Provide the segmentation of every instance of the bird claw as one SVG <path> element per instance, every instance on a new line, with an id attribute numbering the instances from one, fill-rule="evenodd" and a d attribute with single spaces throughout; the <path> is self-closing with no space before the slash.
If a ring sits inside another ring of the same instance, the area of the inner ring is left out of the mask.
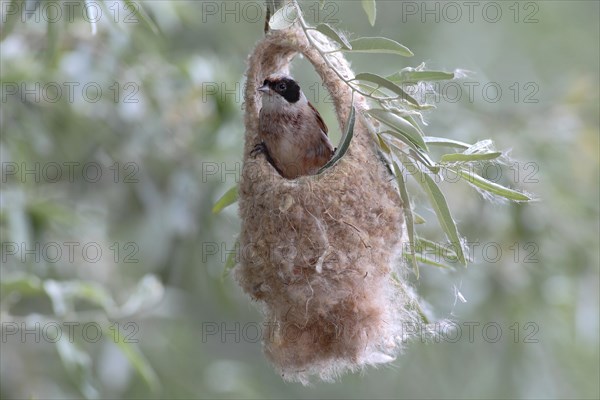
<path id="1" fill-rule="evenodd" d="M 256 144 L 253 149 L 250 153 L 250 156 L 254 158 L 259 154 L 264 154 L 268 151 L 264 142 L 259 142 L 261 143 Z"/>
<path id="2" fill-rule="evenodd" d="M 271 156 L 267 147 L 263 140 L 261 142 L 255 145 L 253 149 L 250 153 L 250 157 L 256 158 L 259 154 L 264 154 L 266 159 L 273 168 L 282 176 L 283 176 L 282 170 L 278 168 L 275 162 Z"/>

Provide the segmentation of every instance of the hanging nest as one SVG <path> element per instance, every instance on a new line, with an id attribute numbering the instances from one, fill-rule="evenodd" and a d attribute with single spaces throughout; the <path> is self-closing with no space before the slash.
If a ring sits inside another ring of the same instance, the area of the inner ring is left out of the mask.
<path id="1" fill-rule="evenodd" d="M 306 383 L 313 374 L 324 380 L 331 380 L 343 372 L 393 360 L 406 336 L 408 324 L 417 324 L 421 321 L 411 289 L 405 283 L 401 257 L 406 235 L 401 200 L 394 183 L 394 178 L 377 155 L 377 148 L 360 113 L 367 107 L 363 98 L 352 98 L 351 90 L 326 63 L 297 25 L 290 28 L 271 32 L 259 42 L 250 56 L 245 91 L 245 128 L 244 166 L 239 189 L 239 209 L 242 222 L 240 238 L 240 262 L 235 271 L 236 280 L 245 292 L 261 305 L 266 318 L 263 339 L 265 353 L 285 379 Z M 291 60 L 299 53 L 303 54 L 315 68 L 332 98 L 340 127 L 346 125 L 353 102 L 357 115 L 352 142 L 345 156 L 336 164 L 319 175 L 289 180 L 282 178 L 263 156 L 251 157 L 250 153 L 258 141 L 260 98 L 257 89 L 266 76 L 276 72 L 288 73 Z M 327 55 L 329 61 L 342 76 L 349 79 L 355 75 L 340 52 Z M 335 49 L 334 45 L 321 33 L 310 31 L 311 36 L 323 50 Z"/>

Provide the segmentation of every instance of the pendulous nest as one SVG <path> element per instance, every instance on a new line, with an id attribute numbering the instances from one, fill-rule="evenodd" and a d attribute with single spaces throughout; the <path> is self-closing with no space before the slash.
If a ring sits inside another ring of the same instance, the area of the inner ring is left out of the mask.
<path id="1" fill-rule="evenodd" d="M 406 336 L 406 324 L 418 324 L 419 316 L 415 309 L 416 300 L 403 279 L 405 272 L 400 259 L 405 238 L 402 203 L 391 175 L 378 157 L 376 146 L 360 113 L 366 106 L 363 98 L 354 98 L 357 115 L 352 142 L 348 152 L 336 165 L 317 176 L 306 176 L 293 180 L 283 179 L 262 156 L 253 159 L 249 154 L 258 140 L 258 121 L 261 102 L 257 89 L 267 75 L 277 72 L 287 73 L 293 57 L 300 52 L 312 63 L 332 97 L 340 127 L 346 123 L 353 102 L 351 91 L 309 43 L 303 31 L 297 25 L 285 30 L 272 31 L 258 43 L 250 56 L 245 91 L 245 134 L 244 165 L 239 190 L 239 210 L 242 222 L 240 241 L 240 262 L 235 271 L 236 280 L 245 292 L 261 305 L 265 316 L 264 352 L 285 379 L 306 383 L 315 375 L 324 380 L 331 380 L 343 372 L 393 360 Z M 348 62 L 338 52 L 328 56 L 328 60 L 346 79 L 354 76 Z M 325 36 L 311 31 L 311 37 L 324 49 L 335 48 Z M 401 281 L 391 279 L 394 271 Z"/>

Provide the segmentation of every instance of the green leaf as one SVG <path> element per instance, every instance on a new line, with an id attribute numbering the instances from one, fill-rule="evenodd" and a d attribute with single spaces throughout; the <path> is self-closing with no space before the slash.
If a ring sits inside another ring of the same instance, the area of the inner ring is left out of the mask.
<path id="1" fill-rule="evenodd" d="M 364 37 L 353 40 L 349 43 L 352 45 L 352 52 L 361 53 L 371 53 L 392 54 L 396 54 L 408 57 L 415 55 L 407 48 L 394 40 L 382 37 Z"/>
<path id="2" fill-rule="evenodd" d="M 416 249 L 417 253 L 424 254 L 426 250 L 428 254 L 432 254 L 436 256 L 438 260 L 442 259 L 451 261 L 456 262 L 458 258 L 456 253 L 452 247 L 454 246 L 448 246 L 420 237 L 415 238 L 416 245 Z"/>
<path id="3" fill-rule="evenodd" d="M 25 4 L 19 4 L 19 0 L 12 0 L 3 3 L 2 6 L 3 11 L 2 20 L 2 28 L 0 31 L 0 41 L 4 40 L 11 32 L 18 21 L 22 18 L 21 6 Z M 37 8 L 37 5 L 34 6 Z"/>
<path id="4" fill-rule="evenodd" d="M 439 172 L 440 168 L 427 154 L 419 149 L 414 149 L 410 148 L 409 151 L 409 155 L 423 164 L 433 173 L 436 174 Z"/>
<path id="5" fill-rule="evenodd" d="M 403 204 L 403 209 L 409 240 L 409 257 L 407 257 L 411 264 L 418 280 L 419 276 L 419 270 L 417 261 L 415 255 L 415 237 L 413 215 L 410 204 L 410 199 L 407 190 L 405 181 L 401 170 L 394 161 L 393 165 L 398 185 L 399 190 Z"/>
<path id="6" fill-rule="evenodd" d="M 346 129 L 342 137 L 340 146 L 330 161 L 318 171 L 317 175 L 320 174 L 337 163 L 344 155 L 347 151 L 349 147 L 354 133 L 355 117 L 355 107 L 352 105 L 349 115 L 347 124 L 346 125 Z"/>
<path id="7" fill-rule="evenodd" d="M 366 111 L 366 113 L 374 118 L 390 127 L 398 134 L 397 137 L 404 142 L 409 141 L 415 145 L 420 149 L 427 151 L 427 147 L 420 132 L 411 124 L 403 118 L 400 117 L 389 111 L 381 109 L 374 109 Z"/>
<path id="8" fill-rule="evenodd" d="M 37 276 L 20 272 L 9 273 L 5 273 L 0 283 L 0 292 L 3 298 L 6 298 L 12 295 L 20 297 L 32 296 L 43 293 L 42 281 Z M 3 243 L 3 245 L 7 245 L 11 243 Z"/>
<path id="9" fill-rule="evenodd" d="M 387 142 L 382 136 L 382 135 L 376 132 L 375 133 L 375 134 L 378 140 L 378 144 L 381 151 L 382 151 L 388 156 L 390 155 L 391 151 L 392 151 Z"/>
<path id="10" fill-rule="evenodd" d="M 368 84 L 364 82 L 362 83 L 354 83 L 354 85 L 364 93 L 366 93 L 370 95 L 375 95 L 383 97 L 387 97 L 388 95 L 383 91 L 379 85 L 369 84 Z"/>
<path id="11" fill-rule="evenodd" d="M 407 101 L 418 107 L 419 103 L 403 89 L 399 86 L 392 82 L 378 75 L 370 73 L 359 73 L 353 80 L 357 80 L 369 82 L 377 84 L 378 86 L 389 90 L 393 92 L 397 95 L 402 99 Z"/>
<path id="12" fill-rule="evenodd" d="M 440 224 L 450 242 L 455 246 L 458 260 L 461 264 L 466 265 L 466 260 L 463 251 L 460 239 L 456 225 L 452 217 L 445 198 L 438 186 L 428 174 L 423 173 L 419 167 L 407 156 L 401 152 L 396 154 L 405 167 L 410 171 L 414 170 L 415 173 L 414 177 L 426 192 L 438 218 Z"/>
<path id="13" fill-rule="evenodd" d="M 238 201 L 238 187 L 234 186 L 227 191 L 215 204 L 213 207 L 212 212 L 216 214 L 220 213 L 223 209 Z"/>
<path id="14" fill-rule="evenodd" d="M 458 260 L 461 264 L 466 265 L 466 260 L 462 248 L 462 246 L 456 225 L 452 217 L 445 198 L 438 186 L 428 174 L 422 174 L 424 181 L 423 186 L 426 190 L 439 221 L 450 242 L 455 246 Z"/>
<path id="15" fill-rule="evenodd" d="M 463 169 L 451 169 L 468 182 L 474 186 L 496 195 L 510 200 L 519 202 L 522 201 L 532 201 L 533 199 L 525 194 L 515 190 L 507 188 L 503 186 L 490 181 L 471 171 Z"/>
<path id="16" fill-rule="evenodd" d="M 237 251 L 240 245 L 239 240 L 239 236 L 237 237 L 235 241 L 234 247 L 235 251 L 231 252 L 228 256 L 225 263 L 224 269 L 222 275 L 222 279 L 225 279 L 229 274 L 232 269 L 236 266 L 238 261 L 237 257 L 239 253 Z"/>
<path id="17" fill-rule="evenodd" d="M 374 0 L 362 0 L 362 6 L 369 20 L 369 23 L 373 26 L 374 26 L 376 18 L 376 1 Z"/>
<path id="18" fill-rule="evenodd" d="M 286 29 L 290 27 L 295 23 L 298 18 L 298 13 L 296 7 L 291 4 L 286 4 L 285 6 L 277 10 L 271 17 L 269 21 L 269 25 L 271 29 L 275 30 L 279 30 Z"/>
<path id="19" fill-rule="evenodd" d="M 415 83 L 425 81 L 429 81 L 450 80 L 454 78 L 454 73 L 450 73 L 441 71 L 431 71 L 415 70 L 411 68 L 411 70 L 406 69 L 395 73 L 386 78 L 392 81 L 399 83 Z"/>
<path id="20" fill-rule="evenodd" d="M 415 224 L 422 224 L 426 223 L 426 220 L 419 214 L 413 211 L 413 219 Z"/>
<path id="21" fill-rule="evenodd" d="M 118 336 L 118 340 L 114 340 L 117 346 L 125 356 L 133 367 L 139 374 L 153 392 L 157 392 L 160 388 L 160 382 L 158 376 L 151 366 L 150 362 L 146 358 L 139 348 L 127 340 L 127 333 L 121 333 L 121 327 L 117 324 L 118 333 L 113 336 Z"/>
<path id="22" fill-rule="evenodd" d="M 424 264 L 433 266 L 445 269 L 454 270 L 454 268 L 453 267 L 429 258 L 421 254 L 417 253 L 415 256 L 418 261 Z"/>
<path id="23" fill-rule="evenodd" d="M 351 50 L 351 45 L 345 36 L 340 32 L 339 32 L 327 24 L 323 23 L 318 25 L 315 29 L 342 46 L 342 49 L 346 49 Z"/>
<path id="24" fill-rule="evenodd" d="M 468 162 L 477 161 L 490 160 L 495 159 L 501 156 L 503 154 L 500 152 L 491 152 L 487 153 L 477 153 L 473 154 L 457 153 L 446 154 L 442 155 L 440 161 L 444 163 L 457 162 Z"/>
<path id="25" fill-rule="evenodd" d="M 404 118 L 420 132 L 421 136 L 424 136 L 424 132 L 422 130 L 414 117 L 414 110 L 412 113 L 408 111 L 404 111 L 400 110 L 398 111 L 403 113 L 394 112 L 398 115 Z M 395 109 L 391 110 L 394 111 L 394 110 Z"/>
<path id="26" fill-rule="evenodd" d="M 411 149 L 418 149 L 418 146 L 404 135 L 395 130 L 386 130 L 379 133 L 381 134 L 382 140 L 384 140 L 395 149 L 400 151 L 404 151 L 406 154 L 407 145 Z"/>
<path id="27" fill-rule="evenodd" d="M 463 142 L 445 138 L 437 137 L 425 136 L 424 141 L 428 144 L 440 146 L 444 146 L 456 148 L 467 149 L 472 146 Z"/>
<path id="28" fill-rule="evenodd" d="M 112 314 L 112 318 L 123 318 L 151 309 L 163 299 L 165 290 L 163 285 L 159 278 L 152 274 L 147 274 L 142 277 L 137 284 L 133 292 L 122 305 L 117 313 Z"/>
<path id="29" fill-rule="evenodd" d="M 427 167 L 432 173 L 437 174 L 441 167 L 435 163 L 431 158 L 414 143 L 399 136 L 400 134 L 394 131 L 385 131 L 380 133 L 381 140 L 393 146 L 395 152 L 396 151 L 404 152 Z M 383 137 L 383 133 L 391 136 L 391 138 Z M 405 151 L 407 146 L 409 146 L 408 153 Z"/>
<path id="30" fill-rule="evenodd" d="M 158 26 L 152 18 L 148 14 L 145 10 L 142 4 L 132 0 L 124 0 L 124 3 L 128 6 L 128 10 L 130 10 L 144 22 L 152 31 L 156 35 L 160 34 L 160 30 Z"/>
<path id="31" fill-rule="evenodd" d="M 43 282 L 43 289 L 51 300 L 54 313 L 59 316 L 63 316 L 74 310 L 76 300 L 83 300 L 99 306 L 108 314 L 112 314 L 116 309 L 116 305 L 113 299 L 105 288 L 97 283 L 78 280 L 64 281 L 59 281 L 48 279 Z"/>
<path id="32" fill-rule="evenodd" d="M 92 360 L 89 354 L 82 350 L 73 342 L 64 339 L 55 341 L 55 346 L 60 357 L 63 365 L 68 374 L 78 387 L 84 398 L 91 399 L 101 398 L 98 390 L 95 386 Z"/>

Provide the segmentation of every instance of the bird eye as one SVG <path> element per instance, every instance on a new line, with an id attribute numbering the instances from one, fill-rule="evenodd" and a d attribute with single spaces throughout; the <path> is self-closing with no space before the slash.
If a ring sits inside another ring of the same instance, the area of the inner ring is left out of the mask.
<path id="1" fill-rule="evenodd" d="M 263 83 L 263 85 L 267 85 L 269 83 L 268 79 L 265 79 Z"/>
<path id="2" fill-rule="evenodd" d="M 278 86 L 279 91 L 285 91 L 287 87 L 285 83 L 281 82 Z"/>

